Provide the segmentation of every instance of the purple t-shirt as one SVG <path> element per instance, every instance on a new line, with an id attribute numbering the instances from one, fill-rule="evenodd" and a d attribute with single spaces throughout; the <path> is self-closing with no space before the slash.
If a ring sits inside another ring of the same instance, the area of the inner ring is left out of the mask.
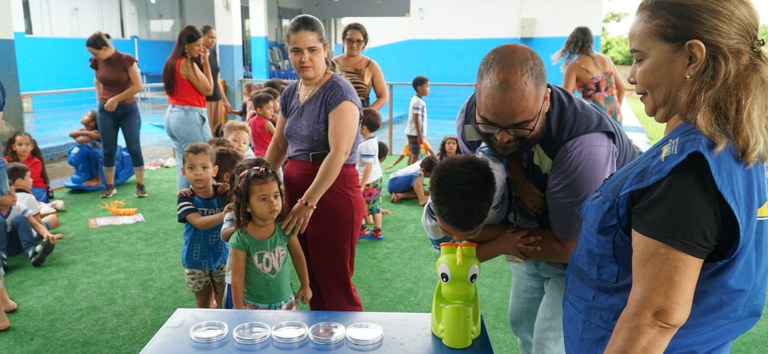
<path id="1" fill-rule="evenodd" d="M 581 206 L 594 192 L 611 173 L 615 172 L 618 152 L 614 143 L 604 132 L 586 134 L 573 139 L 565 144 L 558 152 L 552 162 L 551 169 L 547 183 L 546 198 L 552 231 L 558 237 L 562 239 L 574 239 L 578 237 L 582 221 L 578 211 Z"/>
<path id="2" fill-rule="evenodd" d="M 334 73 L 319 89 L 300 106 L 297 93 L 299 83 L 293 83 L 286 88 L 280 98 L 281 112 L 285 113 L 286 121 L 284 129 L 284 135 L 288 143 L 287 154 L 287 159 L 304 160 L 309 160 L 309 154 L 313 152 L 327 152 L 331 150 L 328 139 L 328 115 L 344 101 L 349 101 L 353 103 L 359 108 L 361 113 L 358 122 L 357 133 L 349 155 L 345 162 L 347 165 L 356 163 L 357 149 L 361 139 L 359 133 L 362 114 L 362 107 L 357 93 L 352 85 L 345 79 Z"/>

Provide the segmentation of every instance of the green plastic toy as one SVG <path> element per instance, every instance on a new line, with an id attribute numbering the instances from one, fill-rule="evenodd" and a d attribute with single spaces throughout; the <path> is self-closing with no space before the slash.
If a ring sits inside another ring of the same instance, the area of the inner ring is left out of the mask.
<path id="1" fill-rule="evenodd" d="M 438 281 L 433 300 L 432 311 L 432 333 L 442 339 L 443 344 L 451 348 L 460 349 L 469 347 L 474 339 L 480 334 L 480 310 L 476 282 L 479 275 L 480 263 L 476 256 L 476 244 L 469 242 L 457 243 L 445 242 L 440 244 L 440 256 L 437 261 L 436 266 Z"/>

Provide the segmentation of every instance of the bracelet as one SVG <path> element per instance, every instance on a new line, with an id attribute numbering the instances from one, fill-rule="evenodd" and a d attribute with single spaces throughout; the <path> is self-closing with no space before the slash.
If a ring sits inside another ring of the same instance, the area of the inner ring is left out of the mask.
<path id="1" fill-rule="evenodd" d="M 317 209 L 317 205 L 303 199 L 304 198 L 299 198 L 298 200 L 298 204 L 300 204 L 310 208 L 310 209 L 315 210 Z"/>

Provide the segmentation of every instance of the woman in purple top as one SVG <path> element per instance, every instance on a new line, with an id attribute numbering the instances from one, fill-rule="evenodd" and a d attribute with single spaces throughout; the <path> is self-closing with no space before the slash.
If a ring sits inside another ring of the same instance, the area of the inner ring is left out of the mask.
<path id="1" fill-rule="evenodd" d="M 284 178 L 287 209 L 289 213 L 282 223 L 285 232 L 292 235 L 298 234 L 309 268 L 310 286 L 314 295 L 310 303 L 311 310 L 362 311 L 362 306 L 352 281 L 357 235 L 364 212 L 355 163 L 361 117 L 361 103 L 353 85 L 333 72 L 333 65 L 327 54 L 328 47 L 322 23 L 312 15 L 299 15 L 292 20 L 286 32 L 286 43 L 292 65 L 301 80 L 286 88 L 281 97 L 281 115 L 278 119 L 275 133 L 266 154 L 266 159 L 273 166 L 280 166 L 287 160 L 284 170 Z"/>

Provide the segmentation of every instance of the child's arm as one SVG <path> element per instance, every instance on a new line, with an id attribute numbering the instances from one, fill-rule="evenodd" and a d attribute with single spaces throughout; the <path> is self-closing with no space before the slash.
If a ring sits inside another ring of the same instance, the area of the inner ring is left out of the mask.
<path id="1" fill-rule="evenodd" d="M 273 136 L 275 132 L 275 127 L 272 123 L 272 122 L 267 119 L 265 119 L 264 126 L 266 130 L 270 135 L 271 136 Z"/>
<path id="2" fill-rule="evenodd" d="M 361 191 L 363 191 L 365 187 L 366 182 L 370 176 L 373 168 L 373 163 L 371 162 L 366 162 L 362 176 L 360 180 L 360 187 Z"/>
<path id="3" fill-rule="evenodd" d="M 224 210 L 225 216 L 222 224 L 222 228 L 220 234 L 221 239 L 225 242 L 229 242 L 229 241 L 236 230 L 235 223 L 235 219 L 234 210 L 235 206 L 234 203 L 228 203 Z"/>
<path id="4" fill-rule="evenodd" d="M 219 225 L 223 222 L 224 212 L 220 212 L 213 215 L 205 216 L 200 215 L 197 211 L 191 213 L 186 216 L 186 221 L 193 225 L 196 228 L 202 230 L 207 230 Z"/>
<path id="5" fill-rule="evenodd" d="M 420 114 L 418 112 L 414 112 L 413 115 L 413 119 L 415 127 L 417 134 L 417 141 L 420 146 L 423 143 L 424 139 L 422 133 L 422 126 Z"/>
<path id="6" fill-rule="evenodd" d="M 508 161 L 507 175 L 514 186 L 522 202 L 534 213 L 539 214 L 543 212 L 545 204 L 544 195 L 527 177 L 524 171 L 520 160 L 516 158 L 510 158 Z"/>
<path id="7" fill-rule="evenodd" d="M 404 159 L 404 155 L 399 155 L 397 159 L 391 164 L 385 168 L 386 170 L 390 169 L 396 165 L 401 161 Z"/>
<path id="8" fill-rule="evenodd" d="M 28 221 L 34 230 L 42 237 L 47 240 L 52 244 L 55 244 L 58 239 L 64 238 L 64 234 L 51 234 L 49 230 L 40 222 L 35 219 L 33 215 L 30 214 L 26 216 Z"/>
<path id="9" fill-rule="evenodd" d="M 230 254 L 229 252 L 230 261 L 231 277 L 233 308 L 236 309 L 245 309 L 244 300 L 244 295 L 246 258 L 246 254 L 244 251 L 234 248 L 230 248 Z"/>
<path id="10" fill-rule="evenodd" d="M 309 279 L 307 265 L 302 249 L 297 237 L 291 237 L 289 240 L 288 247 L 294 268 L 296 271 L 300 281 L 300 288 L 296 295 L 297 299 L 306 304 L 312 299 L 312 292 L 309 283 Z M 233 269 L 233 289 L 234 287 L 234 267 Z"/>

